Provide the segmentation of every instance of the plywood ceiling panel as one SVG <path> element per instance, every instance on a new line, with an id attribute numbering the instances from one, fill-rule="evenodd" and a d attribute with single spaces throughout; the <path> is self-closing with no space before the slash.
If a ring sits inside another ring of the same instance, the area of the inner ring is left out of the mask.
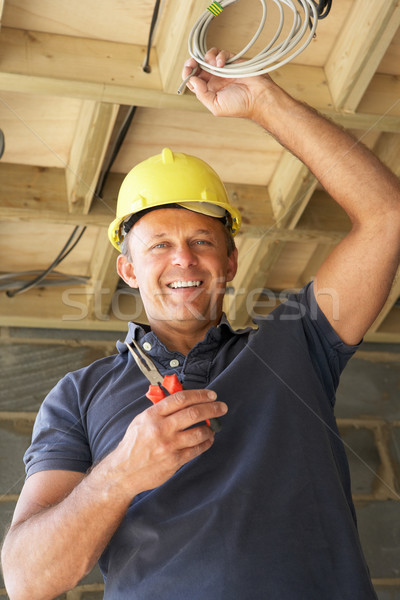
<path id="1" fill-rule="evenodd" d="M 56 98 L 49 96 L 33 96 L 24 94 L 0 91 L 0 123 L 6 139 L 5 152 L 3 156 L 3 162 L 33 165 L 37 166 L 62 167 L 66 166 L 81 104 L 80 100 Z"/>
<path id="2" fill-rule="evenodd" d="M 71 0 L 67 2 L 61 0 L 6 0 L 3 17 L 3 26 L 42 32 L 48 32 L 77 37 L 98 39 L 142 45 L 147 44 L 148 33 L 154 8 L 155 0 Z"/>
<path id="3" fill-rule="evenodd" d="M 113 171 L 125 173 L 141 160 L 160 152 L 163 147 L 170 147 L 175 151 L 181 151 L 196 155 L 212 164 L 224 181 L 245 184 L 266 185 L 282 152 L 282 148 L 262 130 L 253 124 L 237 119 L 224 119 L 217 121 L 210 115 L 206 113 L 199 114 L 172 110 L 138 109 L 128 135 L 113 167 Z M 246 153 L 247 161 L 242 160 L 243 153 Z"/>

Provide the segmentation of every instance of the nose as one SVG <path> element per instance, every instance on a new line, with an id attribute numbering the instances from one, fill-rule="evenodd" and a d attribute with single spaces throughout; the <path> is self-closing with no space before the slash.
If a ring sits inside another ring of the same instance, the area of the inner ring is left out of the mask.
<path id="1" fill-rule="evenodd" d="M 174 253 L 172 259 L 172 264 L 183 268 L 187 268 L 193 266 L 197 264 L 197 258 L 196 254 L 192 248 L 187 244 L 180 244 L 175 248 Z"/>

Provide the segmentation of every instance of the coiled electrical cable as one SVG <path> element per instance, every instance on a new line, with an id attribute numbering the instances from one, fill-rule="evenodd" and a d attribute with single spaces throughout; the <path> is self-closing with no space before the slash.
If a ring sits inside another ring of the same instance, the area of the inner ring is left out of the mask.
<path id="1" fill-rule="evenodd" d="M 278 8 L 280 17 L 277 29 L 270 42 L 254 57 L 246 60 L 242 58 L 257 41 L 264 27 L 267 17 L 267 0 L 260 0 L 262 7 L 262 18 L 256 33 L 247 45 L 239 52 L 228 59 L 224 67 L 211 66 L 204 58 L 208 50 L 206 40 L 209 26 L 213 18 L 219 15 L 224 8 L 240 0 L 221 0 L 217 2 L 213 2 L 208 8 L 198 19 L 194 25 L 189 36 L 188 45 L 189 53 L 203 69 L 209 73 L 226 78 L 248 77 L 262 75 L 279 68 L 292 60 L 302 52 L 313 39 L 319 18 L 326 17 L 330 9 L 332 0 L 324 0 L 318 3 L 312 0 L 297 0 L 298 4 L 291 0 L 272 0 Z M 293 12 L 293 21 L 289 33 L 284 39 L 280 39 L 284 25 L 284 16 L 283 4 Z M 197 66 L 180 86 L 178 91 L 180 95 L 189 79 L 197 72 Z M 299 4 L 302 8 L 301 14 L 298 9 Z"/>

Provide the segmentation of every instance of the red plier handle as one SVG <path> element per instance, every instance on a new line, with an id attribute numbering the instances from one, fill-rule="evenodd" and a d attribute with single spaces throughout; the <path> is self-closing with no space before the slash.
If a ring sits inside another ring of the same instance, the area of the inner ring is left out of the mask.
<path id="1" fill-rule="evenodd" d="M 150 384 L 146 397 L 154 404 L 165 398 L 167 394 L 164 392 L 163 387 L 170 395 L 183 389 L 181 384 L 176 374 L 170 375 L 165 375 L 161 385 L 156 385 Z"/>
<path id="2" fill-rule="evenodd" d="M 178 378 L 176 374 L 170 375 L 165 375 L 161 385 L 156 385 L 150 384 L 149 387 L 148 392 L 144 395 L 154 404 L 166 397 L 166 395 L 163 388 L 165 388 L 169 394 L 172 394 L 179 391 L 183 389 L 182 385 Z M 211 419 L 206 419 L 205 421 L 208 426 L 215 432 L 219 432 L 221 429 L 221 425 L 218 419 L 213 418 Z"/>

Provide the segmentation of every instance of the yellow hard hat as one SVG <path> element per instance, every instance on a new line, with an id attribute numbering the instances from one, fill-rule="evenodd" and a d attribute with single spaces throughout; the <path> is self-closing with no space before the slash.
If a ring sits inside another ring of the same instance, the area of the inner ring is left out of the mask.
<path id="1" fill-rule="evenodd" d="M 181 153 L 173 153 L 169 148 L 165 148 L 160 154 L 149 158 L 135 166 L 126 176 L 122 183 L 118 196 L 116 217 L 110 225 L 108 231 L 109 240 L 118 251 L 125 235 L 123 225 L 133 214 L 152 208 L 169 204 L 177 204 L 182 207 L 210 216 L 221 218 L 228 215 L 232 234 L 236 234 L 241 224 L 241 217 L 239 211 L 230 204 L 225 187 L 216 172 L 206 163 L 199 158 Z"/>

